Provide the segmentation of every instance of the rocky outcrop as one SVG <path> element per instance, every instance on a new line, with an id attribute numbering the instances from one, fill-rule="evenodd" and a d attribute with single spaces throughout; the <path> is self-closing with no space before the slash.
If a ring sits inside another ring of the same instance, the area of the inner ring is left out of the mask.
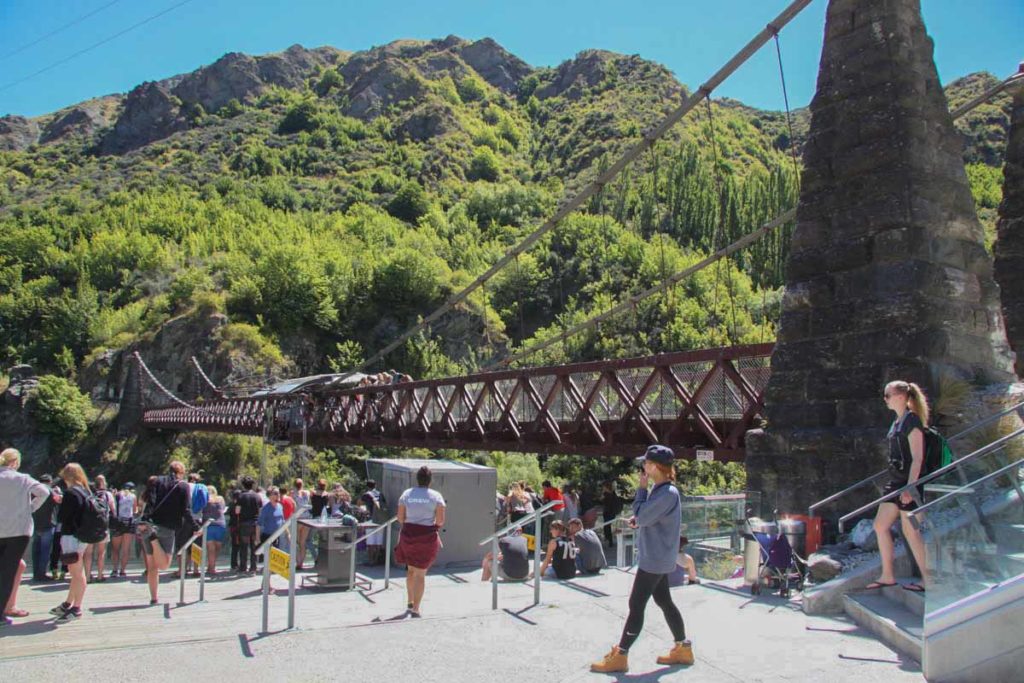
<path id="1" fill-rule="evenodd" d="M 974 387 L 1013 382 L 1014 374 L 995 282 L 962 160 L 962 148 L 939 83 L 918 0 L 830 0 L 817 91 L 811 105 L 812 121 L 804 156 L 804 170 L 796 226 L 791 243 L 781 321 L 765 398 L 768 428 L 747 433 L 748 485 L 763 492 L 770 506 L 794 512 L 885 467 L 884 434 L 891 417 L 880 398 L 886 382 L 899 378 L 920 383 L 936 404 L 943 384 L 951 380 Z M 962 423 L 982 417 L 966 411 L 954 417 Z"/>
<path id="2" fill-rule="evenodd" d="M 256 58 L 240 53 L 228 53 L 212 64 L 185 76 L 172 91 L 182 102 L 199 103 L 209 112 L 215 112 L 228 103 L 232 98 L 242 102 L 263 90 L 264 84 Z"/>
<path id="3" fill-rule="evenodd" d="M 506 50 L 492 39 L 485 38 L 460 48 L 459 54 L 463 60 L 491 85 L 507 93 L 516 93 L 520 82 L 534 70 L 528 64 Z"/>
<path id="4" fill-rule="evenodd" d="M 1020 84 L 1013 93 L 1011 120 L 1005 156 L 1003 194 L 997 226 L 997 239 L 994 246 L 995 262 L 995 277 L 1002 291 L 1002 309 L 1006 320 L 1007 336 L 1011 346 L 1016 353 L 1016 371 L 1019 376 L 1024 375 L 1024 84 Z M 1020 70 L 1024 74 L 1024 64 Z"/>
<path id="5" fill-rule="evenodd" d="M 437 104 L 428 104 L 413 111 L 399 124 L 395 128 L 395 132 L 400 141 L 410 140 L 419 141 L 424 141 L 457 129 L 459 125 L 454 113 L 448 106 Z"/>
<path id="6" fill-rule="evenodd" d="M 188 123 L 181 111 L 180 101 L 176 98 L 162 85 L 152 82 L 147 82 L 133 89 L 126 98 L 123 111 L 112 130 L 108 132 L 99 145 L 100 154 L 122 154 L 188 128 Z"/>
<path id="7" fill-rule="evenodd" d="M 38 379 L 31 367 L 22 365 L 8 370 L 9 386 L 0 396 L 0 447 L 15 447 L 22 453 L 22 470 L 30 472 L 39 471 L 47 465 L 51 456 L 49 437 L 39 432 L 30 407 L 32 391 L 38 386 Z"/>
<path id="8" fill-rule="evenodd" d="M 77 137 L 90 138 L 109 124 L 99 105 L 94 103 L 76 106 L 54 118 L 44 129 L 40 138 L 40 143 L 49 143 L 58 142 L 71 137 Z"/>
<path id="9" fill-rule="evenodd" d="M 395 59 L 387 59 L 364 73 L 349 89 L 349 103 L 345 110 L 347 115 L 366 120 L 370 120 L 380 115 L 390 104 L 407 100 L 421 98 L 426 92 L 426 85 L 420 76 L 403 62 Z"/>
<path id="10" fill-rule="evenodd" d="M 0 118 L 0 151 L 22 151 L 38 141 L 39 135 L 38 123 L 23 116 L 9 115 Z"/>
<path id="11" fill-rule="evenodd" d="M 580 53 L 572 60 L 562 63 L 558 68 L 552 81 L 543 85 L 536 90 L 535 94 L 540 99 L 563 96 L 571 100 L 580 99 L 584 88 L 592 87 L 600 83 L 605 77 L 607 64 L 615 59 L 619 55 L 603 50 L 587 50 Z"/>

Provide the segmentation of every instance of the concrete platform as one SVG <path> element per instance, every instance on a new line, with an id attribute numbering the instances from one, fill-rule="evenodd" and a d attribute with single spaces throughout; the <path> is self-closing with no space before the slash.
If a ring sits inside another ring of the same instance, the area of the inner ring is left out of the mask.
<path id="1" fill-rule="evenodd" d="M 588 663 L 601 657 L 617 640 L 625 619 L 632 575 L 615 569 L 569 582 L 543 581 L 540 605 L 534 606 L 531 585 L 502 584 L 498 611 L 492 611 L 490 585 L 479 582 L 479 572 L 466 567 L 430 573 L 421 619 L 406 618 L 403 572 L 399 572 L 389 591 L 377 579 L 371 592 L 299 592 L 296 602 L 298 629 L 258 636 L 261 616 L 260 577 L 223 577 L 207 583 L 206 602 L 177 606 L 178 582 L 167 577 L 161 586 L 162 605 L 149 607 L 146 586 L 137 578 L 89 585 L 83 619 L 57 627 L 46 611 L 64 599 L 65 584 L 22 585 L 18 603 L 32 615 L 0 630 L 0 681 L 65 681 L 70 664 L 80 677 L 109 680 L 162 681 L 215 677 L 234 680 L 321 681 L 379 676 L 396 681 L 477 681 L 512 675 L 540 681 L 615 680 L 772 681 L 923 681 L 918 664 L 899 656 L 844 616 L 817 617 L 804 615 L 798 598 L 757 597 L 721 584 L 679 587 L 672 593 L 684 616 L 698 662 L 687 670 L 656 665 L 654 657 L 671 646 L 671 636 L 655 604 L 649 604 L 644 632 L 631 652 L 631 673 L 617 677 L 589 674 Z M 280 596 L 271 600 L 271 631 L 286 625 L 286 581 L 275 576 L 272 583 Z M 188 578 L 186 600 L 197 600 L 197 580 Z"/>

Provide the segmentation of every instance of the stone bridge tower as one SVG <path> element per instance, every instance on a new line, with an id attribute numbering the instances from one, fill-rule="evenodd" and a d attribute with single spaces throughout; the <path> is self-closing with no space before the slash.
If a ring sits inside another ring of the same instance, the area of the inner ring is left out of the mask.
<path id="1" fill-rule="evenodd" d="M 747 433 L 748 487 L 765 492 L 764 505 L 793 513 L 885 466 L 884 434 L 892 417 L 882 402 L 883 384 L 895 378 L 918 382 L 934 400 L 949 379 L 979 387 L 1015 381 L 991 257 L 986 253 L 962 159 L 962 144 L 953 124 L 933 60 L 933 44 L 925 30 L 918 0 L 830 0 L 816 94 L 811 104 L 811 129 L 804 153 L 805 170 L 787 272 L 782 317 L 766 396 L 767 428 Z M 960 414 L 957 422 L 976 417 Z"/>
<path id="2" fill-rule="evenodd" d="M 1004 167 L 1003 199 L 999 209 L 998 235 L 995 247 L 995 277 L 1003 291 L 1002 307 L 1006 321 L 1008 339 L 1017 356 L 1016 367 L 1019 376 L 1024 370 L 1024 82 L 1020 82 L 1012 92 L 1012 111 Z M 1024 74 L 1024 63 L 1020 64 L 1019 73 Z"/>

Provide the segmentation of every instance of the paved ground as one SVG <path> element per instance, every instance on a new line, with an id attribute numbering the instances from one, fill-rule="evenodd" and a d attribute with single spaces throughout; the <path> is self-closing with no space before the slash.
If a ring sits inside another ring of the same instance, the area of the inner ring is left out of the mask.
<path id="1" fill-rule="evenodd" d="M 625 676 L 590 675 L 587 664 L 605 653 L 617 639 L 624 621 L 632 575 L 612 569 L 601 575 L 564 583 L 544 581 L 540 605 L 533 606 L 533 588 L 519 584 L 501 585 L 500 610 L 490 610 L 490 584 L 479 583 L 478 572 L 464 568 L 430 574 L 421 620 L 405 619 L 403 572 L 386 592 L 378 579 L 370 592 L 300 592 L 296 600 L 298 630 L 258 636 L 261 615 L 260 578 L 222 578 L 207 583 L 207 602 L 177 606 L 178 583 L 169 579 L 161 586 L 162 605 L 149 608 L 146 587 L 136 579 L 89 585 L 83 620 L 57 627 L 45 612 L 64 598 L 64 585 L 22 585 L 18 605 L 33 614 L 0 631 L 0 681 L 67 681 L 71 655 L 76 679 L 149 681 L 190 680 L 198 676 L 253 681 L 329 681 L 383 676 L 392 681 L 480 681 L 494 678 L 539 681 L 613 680 L 658 681 L 922 681 L 917 663 L 905 662 L 847 619 L 805 616 L 796 601 L 750 596 L 722 586 L 704 585 L 673 589 L 673 596 L 683 612 L 698 661 L 688 669 L 657 666 L 655 656 L 670 647 L 670 635 L 657 607 L 651 602 L 644 631 L 631 653 L 631 672 Z M 285 627 L 287 598 L 271 599 L 271 631 Z M 197 580 L 188 579 L 186 598 L 194 601 L 198 595 Z M 272 585 L 282 593 L 287 582 L 275 577 Z"/>

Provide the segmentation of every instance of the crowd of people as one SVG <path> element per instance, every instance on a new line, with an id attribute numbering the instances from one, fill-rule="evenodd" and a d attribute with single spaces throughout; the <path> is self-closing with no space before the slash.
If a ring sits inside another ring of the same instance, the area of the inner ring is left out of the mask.
<path id="1" fill-rule="evenodd" d="M 147 585 L 150 605 L 159 604 L 159 574 L 171 568 L 176 554 L 191 540 L 202 546 L 202 529 L 205 523 L 206 576 L 217 576 L 220 555 L 225 543 L 231 545 L 230 570 L 246 576 L 256 573 L 262 559 L 255 550 L 292 517 L 330 516 L 352 524 L 379 518 L 384 499 L 372 481 L 357 503 L 339 482 L 330 489 L 323 478 L 311 493 L 299 477 L 290 486 L 259 487 L 251 476 L 243 476 L 225 499 L 215 486 L 204 484 L 200 472 L 188 473 L 183 463 L 172 461 L 166 474 L 149 477 L 139 494 L 133 481 L 112 489 L 102 474 L 90 480 L 81 464 L 70 462 L 62 468 L 56 480 L 47 473 L 35 479 L 19 471 L 21 454 L 11 447 L 0 454 L 0 550 L 0 604 L 6 605 L 0 626 L 8 626 L 13 618 L 25 618 L 29 613 L 17 607 L 17 590 L 28 564 L 22 558 L 29 547 L 33 583 L 69 582 L 66 598 L 50 611 L 58 624 L 80 619 L 88 584 L 128 578 L 128 564 L 133 552 L 144 561 L 141 575 Z M 286 532 L 273 543 L 287 551 L 294 546 L 299 552 L 297 567 L 301 569 L 309 550 L 309 527 L 301 525 L 294 545 Z M 198 577 L 200 570 L 187 553 L 174 569 Z"/>

